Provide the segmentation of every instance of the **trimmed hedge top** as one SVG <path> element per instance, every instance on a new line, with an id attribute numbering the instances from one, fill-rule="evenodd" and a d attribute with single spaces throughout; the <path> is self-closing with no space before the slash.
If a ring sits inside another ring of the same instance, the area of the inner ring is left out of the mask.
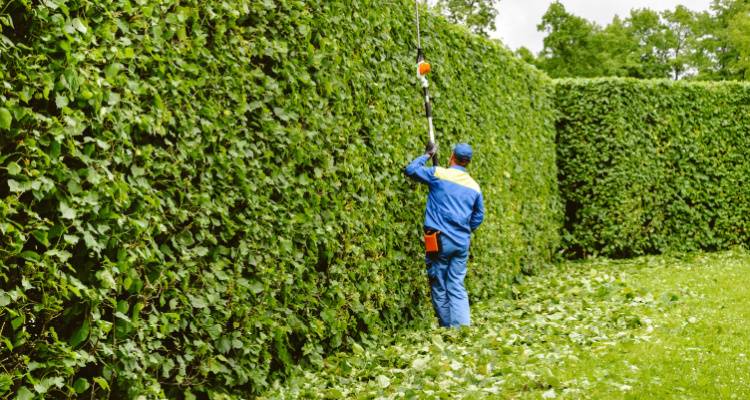
<path id="1" fill-rule="evenodd" d="M 379 333 L 431 318 L 419 238 L 425 192 L 403 177 L 400 169 L 423 149 L 425 122 L 414 70 L 413 3 L 403 0 L 385 6 L 375 1 L 301 1 L 297 0 L 179 1 L 10 0 L 0 17 L 0 132 L 0 229 L 3 241 L 0 274 L 1 358 L 0 393 L 57 397 L 105 397 L 108 390 L 123 398 L 257 393 L 294 363 L 320 363 L 323 354 Z M 424 17 L 425 49 L 435 68 L 431 78 L 439 140 L 445 160 L 450 143 L 470 141 L 478 153 L 469 171 L 483 185 L 488 218 L 475 239 L 468 281 L 473 297 L 502 293 L 522 268 L 531 269 L 548 262 L 559 240 L 551 81 L 494 43 L 476 37 L 433 16 Z"/>
<path id="2" fill-rule="evenodd" d="M 557 123 L 560 188 L 567 214 L 564 232 L 564 247 L 578 255 L 600 255 L 622 257 L 673 251 L 716 250 L 750 242 L 750 144 L 750 83 L 708 83 L 657 81 L 641 81 L 629 79 L 556 80 L 556 98 L 559 115 Z"/>

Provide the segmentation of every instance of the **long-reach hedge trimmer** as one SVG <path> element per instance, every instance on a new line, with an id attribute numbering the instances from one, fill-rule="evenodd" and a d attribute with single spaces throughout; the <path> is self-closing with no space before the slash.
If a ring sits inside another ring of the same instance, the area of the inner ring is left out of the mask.
<path id="1" fill-rule="evenodd" d="M 428 121 L 429 139 L 428 146 L 436 146 L 435 136 L 432 115 L 432 107 L 429 92 L 429 83 L 426 77 L 431 70 L 431 66 L 426 60 L 421 44 L 420 20 L 419 11 L 419 1 L 415 0 L 416 18 L 417 46 L 417 76 L 423 89 L 426 116 Z M 438 166 L 438 157 L 436 151 L 432 158 L 433 165 Z"/>

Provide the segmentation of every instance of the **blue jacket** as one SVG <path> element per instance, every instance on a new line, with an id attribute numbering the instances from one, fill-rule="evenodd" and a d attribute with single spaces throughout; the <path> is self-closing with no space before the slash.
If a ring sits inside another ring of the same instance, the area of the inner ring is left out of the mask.
<path id="1" fill-rule="evenodd" d="M 483 199 L 479 185 L 467 174 L 465 168 L 458 166 L 454 166 L 450 168 L 434 167 L 424 167 L 430 157 L 424 154 L 410 163 L 405 169 L 405 173 L 410 177 L 429 186 L 429 192 L 425 215 L 425 228 L 438 230 L 458 246 L 468 248 L 470 244 L 470 236 L 482 223 L 484 216 L 484 210 Z"/>

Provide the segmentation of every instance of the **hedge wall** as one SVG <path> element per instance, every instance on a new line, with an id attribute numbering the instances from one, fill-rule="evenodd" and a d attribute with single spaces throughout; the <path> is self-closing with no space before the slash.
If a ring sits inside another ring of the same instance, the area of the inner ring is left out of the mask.
<path id="1" fill-rule="evenodd" d="M 596 80 L 564 80 L 556 82 L 558 117 L 558 160 L 561 194 L 567 213 L 564 232 L 564 245 L 576 255 L 601 255 L 620 257 L 675 251 L 724 249 L 732 245 L 750 243 L 750 104 L 750 85 L 739 83 L 706 83 L 600 79 Z"/>
<path id="2" fill-rule="evenodd" d="M 432 319 L 418 233 L 427 192 L 405 178 L 401 169 L 424 148 L 425 122 L 414 70 L 413 2 L 398 0 L 384 8 L 379 1 L 281 0 L 44 0 L 10 0 L 0 13 L 0 166 L 0 337 L 0 395 L 103 398 L 109 390 L 116 398 L 151 397 L 220 398 L 220 394 L 253 395 L 296 363 L 320 364 L 324 353 L 379 334 Z M 518 272 L 545 264 L 559 244 L 552 88 L 546 76 L 514 59 L 508 51 L 429 15 L 423 22 L 426 50 L 435 67 L 431 80 L 443 160 L 451 142 L 473 142 L 477 155 L 470 171 L 484 187 L 488 218 L 475 240 L 469 280 L 474 297 L 503 293 Z"/>

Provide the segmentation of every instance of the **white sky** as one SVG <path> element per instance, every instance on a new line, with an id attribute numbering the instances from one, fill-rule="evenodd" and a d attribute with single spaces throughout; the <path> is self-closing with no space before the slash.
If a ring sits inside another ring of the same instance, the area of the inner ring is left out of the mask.
<path id="1" fill-rule="evenodd" d="M 505 45 L 514 50 L 522 46 L 526 47 L 536 54 L 543 48 L 543 42 L 544 34 L 537 31 L 536 27 L 541 21 L 543 15 L 553 0 L 500 0 L 499 7 L 499 15 L 496 22 L 497 31 L 491 36 L 502 40 Z M 608 24 L 616 14 L 626 18 L 632 8 L 649 8 L 655 10 L 674 9 L 679 3 L 693 10 L 708 10 L 712 0 L 561 0 L 567 11 L 573 14 L 595 22 L 603 26 Z"/>

